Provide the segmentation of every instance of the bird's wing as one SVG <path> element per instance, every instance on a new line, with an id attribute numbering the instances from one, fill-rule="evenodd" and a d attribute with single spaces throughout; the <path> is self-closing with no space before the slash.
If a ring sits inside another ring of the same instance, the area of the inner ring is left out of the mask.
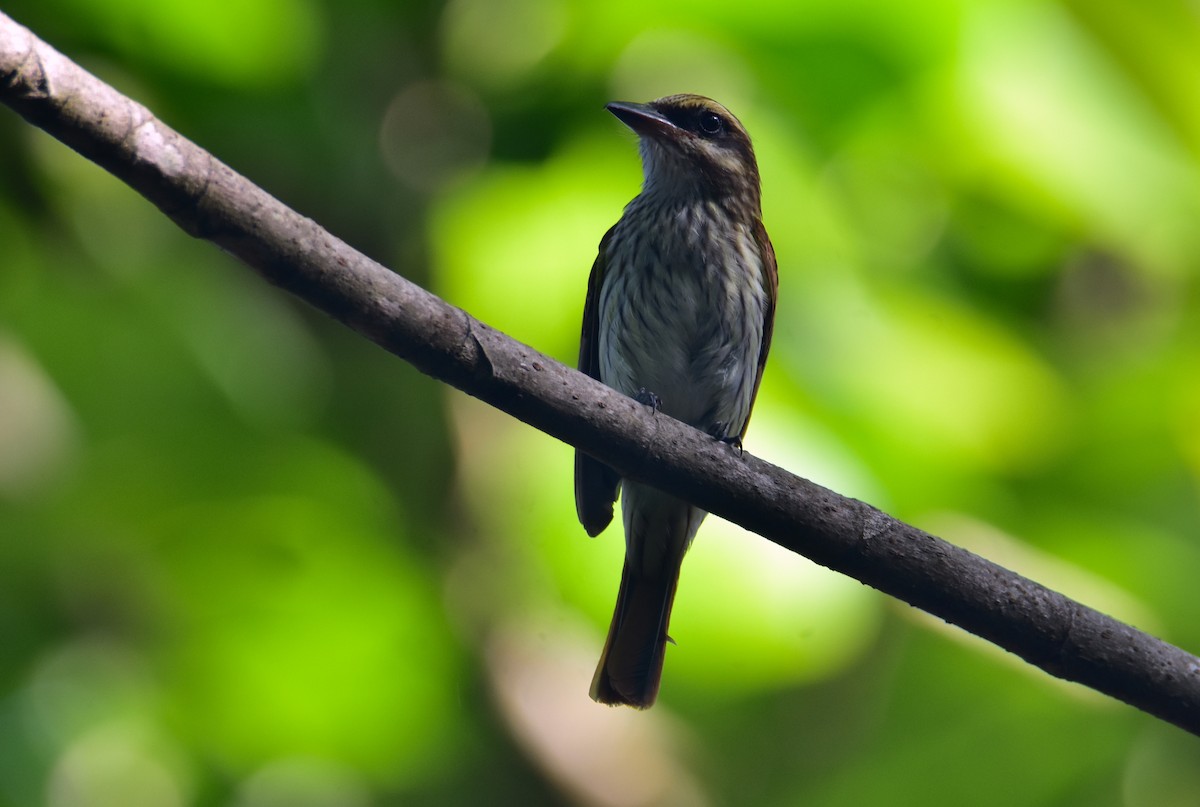
<path id="1" fill-rule="evenodd" d="M 613 469 L 576 449 L 575 464 L 575 495 L 578 518 L 590 536 L 597 536 L 611 522 L 620 480 L 619 476 Z M 579 370 L 600 381 L 599 340 L 599 313 L 600 295 L 606 268 L 606 251 L 615 227 L 609 230 L 603 238 L 589 278 L 580 343 Z"/>
<path id="2" fill-rule="evenodd" d="M 761 218 L 755 218 L 753 233 L 758 246 L 762 260 L 763 281 L 766 294 L 764 304 L 762 341 L 757 364 L 757 370 L 751 402 L 751 412 L 760 385 L 772 340 L 775 316 L 775 310 L 778 291 L 778 268 L 774 249 Z M 744 438 L 750 418 L 749 413 L 738 437 Z"/>

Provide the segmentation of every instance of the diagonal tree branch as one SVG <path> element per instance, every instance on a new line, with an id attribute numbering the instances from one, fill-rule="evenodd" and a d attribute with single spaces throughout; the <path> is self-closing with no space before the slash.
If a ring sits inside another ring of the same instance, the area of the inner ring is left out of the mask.
<path id="1" fill-rule="evenodd" d="M 1060 678 L 1085 684 L 1200 736 L 1200 659 L 866 505 L 843 497 L 661 415 L 489 327 L 369 259 L 275 199 L 157 120 L 147 109 L 98 80 L 0 12 L 0 101 L 136 189 L 191 235 L 215 242 L 282 287 L 422 370 L 610 464 L 626 477 L 654 484 L 803 555 L 975 633 Z"/>

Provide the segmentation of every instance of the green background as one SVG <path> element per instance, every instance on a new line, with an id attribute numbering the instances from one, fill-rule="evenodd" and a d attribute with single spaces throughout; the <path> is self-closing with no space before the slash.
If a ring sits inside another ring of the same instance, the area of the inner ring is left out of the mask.
<path id="1" fill-rule="evenodd" d="M 741 805 L 1017 805 L 1169 807 L 1200 804 L 1200 746 L 1183 732 L 1079 687 L 1060 683 L 960 631 L 711 518 L 684 566 L 660 704 L 646 714 L 598 707 L 585 695 L 615 597 L 623 542 L 615 529 L 591 541 L 574 520 L 570 448 L 429 379 L 271 287 L 211 245 L 190 239 L 124 186 L 5 110 L 0 113 L 0 805 L 331 807 L 426 804 Z M 391 3 L 378 0 L 8 0 L 5 11 L 273 194 L 371 256 L 538 349 L 571 363 L 595 244 L 641 181 L 633 138 L 602 106 L 687 90 L 717 97 L 754 135 L 782 280 L 775 343 L 746 450 L 857 497 L 1186 648 L 1200 649 L 1200 320 L 1200 13 L 1193 2 L 812 0 L 774 3 L 524 0 Z"/>

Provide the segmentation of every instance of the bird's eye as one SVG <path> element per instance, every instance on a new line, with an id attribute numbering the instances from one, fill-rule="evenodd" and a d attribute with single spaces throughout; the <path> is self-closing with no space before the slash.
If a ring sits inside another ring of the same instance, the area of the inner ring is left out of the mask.
<path id="1" fill-rule="evenodd" d="M 699 127 L 702 132 L 709 135 L 714 135 L 718 134 L 722 131 L 724 123 L 721 117 L 715 113 L 711 112 L 702 112 L 699 117 Z"/>

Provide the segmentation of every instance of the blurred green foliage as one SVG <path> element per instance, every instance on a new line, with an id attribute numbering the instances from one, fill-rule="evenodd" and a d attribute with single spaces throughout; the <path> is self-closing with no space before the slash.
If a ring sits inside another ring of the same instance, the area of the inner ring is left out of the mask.
<path id="1" fill-rule="evenodd" d="M 1200 753 L 1192 737 L 1086 690 L 1057 682 L 974 639 L 711 518 L 684 567 L 661 704 L 646 714 L 601 709 L 585 697 L 617 587 L 622 543 L 615 530 L 590 542 L 574 521 L 570 449 L 430 380 L 271 288 L 209 245 L 191 241 L 128 189 L 10 114 L 0 115 L 0 805 L 350 807 L 399 804 L 1055 805 L 1181 807 L 1200 800 Z M 713 95 L 737 112 L 755 137 L 782 281 L 775 345 L 746 449 L 869 502 L 1190 649 L 1199 649 L 1200 482 L 1200 11 L 1182 0 L 1137 5 L 1110 0 L 814 0 L 796 3 L 461 0 L 418 2 L 9 0 L 5 11 L 249 177 L 354 245 L 500 328 L 570 363 L 594 248 L 641 179 L 632 139 L 601 105 L 688 90 Z"/>

